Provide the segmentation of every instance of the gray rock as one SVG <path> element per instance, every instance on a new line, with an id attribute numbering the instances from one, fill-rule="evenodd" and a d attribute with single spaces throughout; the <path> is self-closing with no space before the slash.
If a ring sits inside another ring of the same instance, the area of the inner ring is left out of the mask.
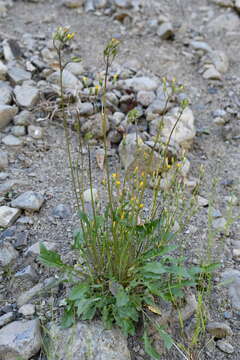
<path id="1" fill-rule="evenodd" d="M 13 312 L 9 312 L 5 314 L 1 316 L 0 317 L 0 328 L 6 325 L 13 320 L 14 317 Z"/>
<path id="2" fill-rule="evenodd" d="M 96 9 L 100 9 L 105 8 L 107 4 L 107 0 L 94 0 L 94 5 Z"/>
<path id="3" fill-rule="evenodd" d="M 122 141 L 119 146 L 119 153 L 121 162 L 124 167 L 126 171 L 134 171 L 137 167 L 141 173 L 143 171 L 149 173 L 155 171 L 159 171 L 162 165 L 162 158 L 157 152 L 153 151 L 150 147 L 143 143 L 142 139 L 134 133 L 131 133 L 126 135 Z"/>
<path id="4" fill-rule="evenodd" d="M 123 336 L 119 329 L 105 330 L 100 322 L 89 323 L 83 322 L 78 322 L 73 328 L 67 329 L 62 329 L 54 324 L 51 324 L 50 333 L 51 343 L 50 360 L 54 360 L 58 357 L 63 359 L 67 359 L 69 355 L 69 351 L 71 351 L 71 359 L 74 360 L 84 359 L 93 360 L 129 360 L 131 359 L 126 340 Z M 71 348 L 69 348 L 69 342 L 71 342 Z"/>
<path id="5" fill-rule="evenodd" d="M 74 63 L 70 63 L 66 66 L 66 70 L 67 70 L 74 75 L 79 76 L 77 75 L 82 75 L 84 72 L 84 68 L 81 62 L 76 63 L 72 62 Z"/>
<path id="6" fill-rule="evenodd" d="M 39 95 L 40 95 L 39 91 L 36 87 L 23 85 L 24 86 L 16 86 L 14 90 L 14 93 L 16 98 L 16 102 L 17 102 L 19 106 L 24 107 L 31 107 L 37 104 L 37 103 L 39 99 Z"/>
<path id="7" fill-rule="evenodd" d="M 167 40 L 172 38 L 174 36 L 174 32 L 172 24 L 170 22 L 166 22 L 162 24 L 158 27 L 157 34 L 162 40 Z"/>
<path id="8" fill-rule="evenodd" d="M 16 181 L 14 180 L 9 180 L 1 184 L 0 185 L 0 195 L 3 195 L 12 190 L 12 189 L 16 183 Z"/>
<path id="9" fill-rule="evenodd" d="M 15 85 L 19 85 L 23 83 L 23 81 L 32 79 L 31 78 L 31 73 L 21 68 L 16 66 L 17 65 L 13 65 L 8 68 L 8 75 L 10 79 L 11 82 Z"/>
<path id="10" fill-rule="evenodd" d="M 122 139 L 123 136 L 122 135 L 119 131 L 115 130 L 110 130 L 107 137 L 110 142 L 114 144 L 119 144 Z"/>
<path id="11" fill-rule="evenodd" d="M 89 116 L 93 114 L 94 110 L 92 103 L 87 102 L 79 104 L 79 114 L 83 116 Z"/>
<path id="12" fill-rule="evenodd" d="M 31 191 L 27 191 L 19 196 L 11 202 L 11 205 L 14 207 L 26 210 L 39 211 L 44 201 L 44 197 L 39 193 Z"/>
<path id="13" fill-rule="evenodd" d="M 78 89 L 82 89 L 83 87 L 83 86 L 80 80 L 74 75 L 69 71 L 65 69 L 63 72 L 63 87 L 66 88 L 73 89 L 71 90 Z M 55 72 L 49 76 L 47 80 L 52 83 L 59 85 L 60 77 L 60 73 L 61 72 L 57 71 Z"/>
<path id="14" fill-rule="evenodd" d="M 240 248 L 234 248 L 233 251 L 233 259 L 236 261 L 240 261 Z"/>
<path id="15" fill-rule="evenodd" d="M 42 139 L 44 135 L 44 130 L 43 128 L 39 126 L 29 125 L 28 128 L 28 133 L 32 138 L 37 139 Z"/>
<path id="16" fill-rule="evenodd" d="M 206 52 L 211 52 L 212 50 L 210 46 L 206 42 L 200 41 L 191 41 L 190 44 L 195 50 L 202 50 Z"/>
<path id="17" fill-rule="evenodd" d="M 221 74 L 219 72 L 213 65 L 210 65 L 203 74 L 203 78 L 209 80 L 222 80 Z"/>
<path id="18" fill-rule="evenodd" d="M 13 135 L 19 137 L 17 136 L 22 136 L 26 135 L 26 130 L 25 126 L 21 126 L 18 125 L 14 126 L 11 128 L 11 132 Z"/>
<path id="19" fill-rule="evenodd" d="M 120 112 L 115 112 L 112 117 L 112 121 L 115 126 L 121 125 L 119 124 L 124 120 L 125 116 L 124 113 Z"/>
<path id="20" fill-rule="evenodd" d="M 171 138 L 171 142 L 174 146 L 175 143 L 177 147 L 179 146 L 187 150 L 191 146 L 194 136 L 195 138 L 196 131 L 194 123 L 194 116 L 192 111 L 190 108 L 186 108 L 183 112 L 179 120 L 180 109 L 175 107 L 171 112 L 168 113 L 164 118 L 160 117 L 150 122 L 150 134 L 154 136 L 158 135 L 159 127 L 160 125 L 161 129 L 161 136 L 163 141 L 166 142 L 169 138 L 172 132 Z M 179 119 L 178 124 L 177 122 L 178 118 Z M 175 126 L 174 131 L 172 131 Z M 177 124 L 175 127 L 176 122 Z"/>
<path id="21" fill-rule="evenodd" d="M 17 302 L 17 306 L 20 307 L 30 302 L 34 297 L 38 295 L 39 297 L 39 293 L 44 289 L 44 284 L 42 283 L 40 283 L 32 287 L 28 290 L 24 292 L 18 297 Z"/>
<path id="22" fill-rule="evenodd" d="M 0 149 L 0 169 L 6 169 L 8 166 L 8 153 L 4 151 L 1 151 Z"/>
<path id="23" fill-rule="evenodd" d="M 10 135 L 5 136 L 2 140 L 3 143 L 8 146 L 18 146 L 22 145 L 22 140 L 21 140 L 17 137 L 13 135 L 10 134 Z"/>
<path id="24" fill-rule="evenodd" d="M 234 334 L 228 324 L 223 323 L 219 322 L 209 322 L 206 327 L 207 330 L 212 336 L 217 338 L 220 339 L 224 338 L 228 336 L 232 336 Z"/>
<path id="25" fill-rule="evenodd" d="M 0 61 L 0 80 L 4 80 L 6 79 L 7 71 L 7 66 L 2 63 L 4 62 Z"/>
<path id="26" fill-rule="evenodd" d="M 92 0 L 85 0 L 85 4 L 84 9 L 86 12 L 94 11 L 95 10 L 94 1 Z"/>
<path id="27" fill-rule="evenodd" d="M 29 249 L 25 252 L 25 256 L 35 257 L 39 255 L 40 255 L 40 243 L 43 243 L 45 247 L 49 250 L 56 250 L 56 243 L 44 241 L 42 242 L 38 242 L 29 247 Z"/>
<path id="28" fill-rule="evenodd" d="M 29 280 L 33 282 L 38 280 L 39 277 L 32 265 L 28 265 L 28 266 L 21 270 L 17 272 L 14 276 L 14 278 L 18 279 Z"/>
<path id="29" fill-rule="evenodd" d="M 149 77 L 144 76 L 142 77 L 136 77 L 129 79 L 123 80 L 118 81 L 118 86 L 119 84 L 120 88 L 122 87 L 125 89 L 134 89 L 132 90 L 136 92 L 141 91 L 153 91 L 157 89 L 158 85 L 157 81 L 154 79 L 149 78 Z"/>
<path id="30" fill-rule="evenodd" d="M 139 91 L 137 95 L 137 102 L 146 107 L 150 105 L 154 100 L 156 96 L 154 92 L 152 91 Z"/>
<path id="31" fill-rule="evenodd" d="M 131 6 L 131 4 L 129 0 L 113 0 L 113 4 L 118 7 L 124 9 L 130 8 Z"/>
<path id="32" fill-rule="evenodd" d="M 13 261 L 17 259 L 18 255 L 18 253 L 10 243 L 6 241 L 2 242 L 0 242 L 0 267 L 2 267 L 9 266 Z"/>
<path id="33" fill-rule="evenodd" d="M 21 213 L 22 212 L 18 209 L 6 206 L 1 206 L 0 209 L 0 227 L 4 227 L 5 228 L 11 226 L 20 215 Z"/>
<path id="34" fill-rule="evenodd" d="M 81 131 L 85 134 L 87 133 L 91 134 L 93 138 L 98 139 L 104 138 L 103 137 L 104 135 L 104 131 L 102 126 L 102 122 L 101 113 L 100 115 L 99 113 L 85 121 L 81 127 Z M 107 118 L 106 125 L 106 132 L 110 131 L 109 130 L 109 123 Z"/>
<path id="35" fill-rule="evenodd" d="M 24 316 L 27 317 L 34 315 L 35 311 L 35 305 L 31 304 L 26 304 L 22 306 L 21 306 L 18 312 Z"/>
<path id="36" fill-rule="evenodd" d="M 14 60 L 22 55 L 21 49 L 20 49 L 19 45 L 16 40 L 12 39 L 6 40 L 6 39 L 2 42 L 3 48 L 3 52 L 5 60 L 10 61 Z"/>
<path id="37" fill-rule="evenodd" d="M 161 115 L 165 113 L 165 112 L 169 110 L 170 105 L 168 104 L 167 106 L 167 100 L 166 98 L 162 98 L 160 99 L 158 98 L 154 100 L 147 109 L 146 112 L 147 116 L 150 112 L 150 114 L 156 114 Z M 149 120 L 149 117 L 148 118 Z"/>
<path id="38" fill-rule="evenodd" d="M 232 345 L 226 341 L 224 340 L 219 340 L 218 342 L 217 340 L 216 346 L 223 352 L 228 354 L 232 354 L 234 353 L 234 349 Z"/>
<path id="39" fill-rule="evenodd" d="M 213 63 L 213 64 L 218 72 L 222 73 L 226 73 L 228 71 L 229 65 L 229 60 L 226 54 L 222 51 L 213 51 L 210 53 L 210 57 Z"/>
<path id="40" fill-rule="evenodd" d="M 1 129 L 7 126 L 16 114 L 17 112 L 17 107 L 13 106 L 5 105 L 0 105 L 0 129 Z"/>
<path id="41" fill-rule="evenodd" d="M 233 308 L 234 308 L 239 311 L 240 311 L 240 271 L 233 269 L 228 269 L 222 274 L 223 282 L 224 282 L 226 287 L 228 287 L 228 292 L 229 296 L 231 299 Z"/>
<path id="42" fill-rule="evenodd" d="M 31 112 L 27 110 L 24 110 L 22 111 L 14 117 L 14 124 L 20 126 L 26 126 L 30 124 L 33 120 L 34 118 Z"/>
<path id="43" fill-rule="evenodd" d="M 3 327 L 0 331 L 0 356 L 1 360 L 15 360 L 19 358 L 26 360 L 30 359 L 33 356 L 40 350 L 41 344 L 41 336 L 40 323 L 38 319 L 23 321 L 15 321 Z"/>
<path id="44" fill-rule="evenodd" d="M 0 104 L 5 105 L 9 105 L 11 103 L 12 99 L 12 89 L 7 83 L 0 81 Z"/>
<path id="45" fill-rule="evenodd" d="M 54 217 L 63 219 L 65 218 L 69 218 L 71 215 L 71 211 L 70 207 L 63 204 L 60 204 L 58 205 L 53 209 L 52 214 Z"/>

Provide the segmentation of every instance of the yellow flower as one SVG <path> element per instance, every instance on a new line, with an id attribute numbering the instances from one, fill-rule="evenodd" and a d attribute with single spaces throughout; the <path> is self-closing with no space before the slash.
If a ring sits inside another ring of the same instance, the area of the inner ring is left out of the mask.
<path id="1" fill-rule="evenodd" d="M 114 179 L 117 177 L 117 173 L 113 173 L 112 176 Z"/>
<path id="2" fill-rule="evenodd" d="M 181 163 L 177 163 L 176 165 L 178 168 L 182 167 L 182 164 Z"/>
<path id="3" fill-rule="evenodd" d="M 143 187 L 144 183 L 142 180 L 139 184 L 140 187 Z"/>
<path id="4" fill-rule="evenodd" d="M 136 197 L 134 196 L 129 200 L 134 201 L 136 200 Z"/>
<path id="5" fill-rule="evenodd" d="M 116 182 L 116 186 L 120 186 L 121 184 L 121 183 L 118 179 Z"/>
<path id="6" fill-rule="evenodd" d="M 144 206 L 145 205 L 141 203 L 140 205 L 139 203 L 139 207 L 141 210 Z"/>
<path id="7" fill-rule="evenodd" d="M 124 212 L 122 212 L 121 217 L 122 221 L 123 220 L 125 216 Z"/>
<path id="8" fill-rule="evenodd" d="M 144 177 L 145 173 L 144 174 L 144 170 L 141 174 L 142 177 Z"/>

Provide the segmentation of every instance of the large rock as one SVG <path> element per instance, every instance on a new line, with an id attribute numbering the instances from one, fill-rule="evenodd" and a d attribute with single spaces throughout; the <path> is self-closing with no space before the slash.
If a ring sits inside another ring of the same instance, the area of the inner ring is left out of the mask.
<path id="1" fill-rule="evenodd" d="M 161 129 L 161 138 L 166 142 L 169 138 L 171 134 L 171 143 L 181 146 L 184 149 L 188 149 L 190 146 L 196 133 L 196 130 L 194 124 L 194 118 L 192 110 L 190 108 L 186 108 L 183 112 L 175 128 L 175 125 L 179 117 L 180 112 L 180 108 L 174 108 L 171 112 L 162 119 L 160 117 L 154 120 L 150 124 L 150 133 L 156 137 L 160 125 Z"/>
<path id="2" fill-rule="evenodd" d="M 78 89 L 82 89 L 83 87 L 83 86 L 80 80 L 74 75 L 69 71 L 65 69 L 63 72 L 63 77 L 62 79 L 64 88 L 68 88 L 73 90 L 77 88 Z M 56 71 L 48 77 L 48 81 L 55 84 L 59 85 L 60 79 L 60 72 L 58 71 Z"/>
<path id="3" fill-rule="evenodd" d="M 14 106 L 4 105 L 0 105 L 0 129 L 1 129 L 8 125 L 13 118 L 17 113 L 17 108 Z"/>
<path id="4" fill-rule="evenodd" d="M 228 71 L 229 65 L 229 60 L 226 54 L 222 51 L 212 51 L 210 54 L 210 56 L 217 71 L 218 71 L 221 73 L 225 73 Z"/>
<path id="5" fill-rule="evenodd" d="M 34 106 L 38 102 L 40 93 L 39 94 L 39 90 L 35 87 L 31 86 L 27 86 L 23 85 L 25 86 L 16 86 L 14 90 L 14 95 L 15 93 L 16 100 L 19 106 L 24 107 L 30 107 Z"/>
<path id="6" fill-rule="evenodd" d="M 5 66 L 1 60 L 0 62 L 0 80 L 5 80 L 7 72 L 7 69 L 6 64 Z"/>
<path id="7" fill-rule="evenodd" d="M 48 360 L 67 359 L 71 352 L 71 360 L 81 360 L 85 359 L 92 360 L 129 360 L 131 359 L 126 340 L 118 329 L 106 330 L 100 322 L 89 323 L 79 322 L 73 328 L 67 329 L 62 329 L 54 324 L 51 324 L 50 333 L 51 342 L 49 354 L 50 356 Z"/>
<path id="8" fill-rule="evenodd" d="M 27 360 L 33 356 L 40 350 L 41 344 L 41 338 L 40 323 L 38 319 L 26 321 L 15 321 L 3 327 L 0 331 L 0 359 L 3 360 L 18 360 L 16 359 Z"/>
<path id="9" fill-rule="evenodd" d="M 2 139 L 2 141 L 3 143 L 8 146 L 18 146 L 22 145 L 22 140 L 21 140 L 17 137 L 11 134 L 6 136 Z"/>
<path id="10" fill-rule="evenodd" d="M 120 80 L 118 83 L 118 85 L 121 89 L 121 87 L 125 89 L 134 89 L 132 90 L 136 92 L 141 91 L 153 91 L 157 89 L 158 85 L 157 81 L 148 77 L 142 76 L 144 77 L 136 77 L 129 79 L 124 80 Z"/>
<path id="11" fill-rule="evenodd" d="M 125 170 L 130 171 L 134 171 L 137 167 L 139 171 L 144 171 L 148 173 L 155 171 L 159 171 L 163 165 L 161 156 L 157 152 L 153 151 L 150 147 L 143 143 L 142 139 L 134 133 L 131 133 L 125 136 L 119 146 L 119 153 L 122 165 L 124 166 Z"/>
<path id="12" fill-rule="evenodd" d="M 14 207 L 26 210 L 35 211 L 39 211 L 44 201 L 44 197 L 39 193 L 31 191 L 28 191 L 22 194 L 12 201 L 11 205 Z"/>

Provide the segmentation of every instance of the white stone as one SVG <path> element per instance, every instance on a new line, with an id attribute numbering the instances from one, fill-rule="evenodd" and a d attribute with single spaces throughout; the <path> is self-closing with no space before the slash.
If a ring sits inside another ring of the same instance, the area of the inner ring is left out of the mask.
<path id="1" fill-rule="evenodd" d="M 0 317 L 0 328 L 6 325 L 13 320 L 14 317 L 13 312 L 9 312 L 5 314 L 1 316 Z"/>
<path id="2" fill-rule="evenodd" d="M 18 209 L 6 206 L 1 206 L 0 209 L 0 227 L 4 227 L 5 228 L 11 226 L 20 215 L 21 213 L 22 212 Z"/>
<path id="3" fill-rule="evenodd" d="M 19 313 L 22 314 L 22 315 L 28 317 L 26 316 L 30 316 L 34 315 L 35 311 L 35 305 L 31 304 L 26 304 L 22 305 L 19 309 Z"/>
<path id="4" fill-rule="evenodd" d="M 44 133 L 44 129 L 42 127 L 31 125 L 29 125 L 28 128 L 28 133 L 31 137 L 35 139 L 39 139 L 43 138 Z"/>
<path id="5" fill-rule="evenodd" d="M 12 99 L 12 89 L 7 83 L 3 82 L 0 81 L 0 104 L 5 105 L 9 105 L 11 103 Z"/>
<path id="6" fill-rule="evenodd" d="M 40 323 L 38 319 L 23 321 L 15 321 L 3 327 L 0 331 L 0 360 L 12 360 L 21 359 L 28 360 L 33 356 L 40 350 L 41 344 L 41 338 Z"/>
<path id="7" fill-rule="evenodd" d="M 157 89 L 158 85 L 157 81 L 154 79 L 148 78 L 150 77 L 136 77 L 129 79 L 128 79 L 121 81 L 118 82 L 121 88 L 122 85 L 125 88 L 132 88 L 135 92 L 142 91 L 153 91 Z"/>

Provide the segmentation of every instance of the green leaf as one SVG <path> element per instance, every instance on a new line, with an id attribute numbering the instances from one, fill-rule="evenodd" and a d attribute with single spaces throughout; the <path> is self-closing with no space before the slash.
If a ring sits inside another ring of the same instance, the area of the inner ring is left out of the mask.
<path id="1" fill-rule="evenodd" d="M 72 246 L 73 249 L 81 249 L 83 245 L 84 241 L 84 236 L 82 231 L 80 230 L 75 230 L 73 234 L 74 242 L 74 244 Z"/>
<path id="2" fill-rule="evenodd" d="M 168 270 L 167 268 L 163 266 L 160 262 L 152 262 L 146 265 L 142 268 L 144 272 L 150 272 L 156 274 L 162 274 L 167 272 Z"/>
<path id="3" fill-rule="evenodd" d="M 77 63 L 82 61 L 83 60 L 79 57 L 75 56 L 71 58 L 71 61 Z"/>
<path id="4" fill-rule="evenodd" d="M 79 218 L 85 223 L 88 225 L 90 225 L 90 224 L 87 214 L 80 210 L 79 209 L 78 214 Z"/>
<path id="5" fill-rule="evenodd" d="M 65 311 L 65 312 L 61 320 L 61 327 L 66 328 L 67 328 L 71 327 L 74 323 L 75 322 L 74 313 L 72 309 L 68 311 Z"/>
<path id="6" fill-rule="evenodd" d="M 68 266 L 62 262 L 59 254 L 53 251 L 49 250 L 45 247 L 43 243 L 41 243 L 40 246 L 40 253 L 39 260 L 45 265 L 49 266 L 50 267 L 61 268 L 65 268 Z"/>
<path id="7" fill-rule="evenodd" d="M 84 297 L 85 295 L 89 290 L 89 285 L 85 283 L 82 283 L 72 288 L 69 298 L 71 300 L 78 300 Z"/>
<path id="8" fill-rule="evenodd" d="M 212 272 L 220 267 L 222 265 L 219 263 L 213 263 L 213 264 L 202 266 L 201 265 L 202 272 L 208 273 Z"/>
<path id="9" fill-rule="evenodd" d="M 126 305 L 129 301 L 129 297 L 126 293 L 123 288 L 122 288 L 118 290 L 116 296 L 116 303 L 117 307 L 121 307 Z"/>
<path id="10" fill-rule="evenodd" d="M 174 343 L 172 337 L 163 329 L 159 326 L 156 326 L 159 333 L 159 334 L 163 340 L 164 341 L 164 345 L 167 349 L 168 350 L 172 347 L 173 343 Z"/>
<path id="11" fill-rule="evenodd" d="M 156 360 L 159 360 L 160 358 L 160 354 L 155 350 L 151 344 L 151 343 L 146 331 L 144 331 L 143 339 L 144 343 L 144 348 L 146 353 L 151 357 Z"/>

